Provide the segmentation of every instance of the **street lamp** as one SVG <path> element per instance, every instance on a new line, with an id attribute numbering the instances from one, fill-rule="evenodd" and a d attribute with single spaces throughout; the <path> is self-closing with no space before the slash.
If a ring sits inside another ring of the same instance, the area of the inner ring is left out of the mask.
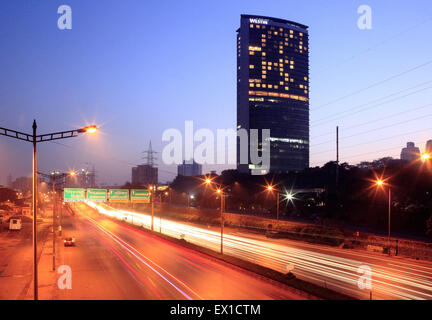
<path id="1" fill-rule="evenodd" d="M 32 161 L 33 172 L 32 191 L 33 189 L 32 199 L 33 207 L 32 205 L 33 213 L 33 255 L 34 277 L 34 299 L 38 301 L 38 283 L 37 260 L 37 229 L 36 225 L 37 217 L 37 143 L 63 139 L 77 137 L 79 133 L 93 133 L 97 131 L 97 127 L 94 125 L 88 126 L 84 128 L 66 131 L 50 133 L 49 134 L 37 135 L 37 125 L 35 119 L 32 126 L 33 134 L 28 134 L 0 127 L 0 135 L 2 135 L 32 143 L 33 147 L 33 163 Z"/>
<path id="2" fill-rule="evenodd" d="M 221 226 L 220 224 L 221 232 L 221 237 L 220 251 L 222 255 L 223 253 L 223 243 L 224 223 L 224 206 L 225 202 L 223 189 L 221 187 L 217 187 L 216 192 L 220 197 L 221 200 L 220 205 L 220 216 Z M 204 181 L 204 182 L 206 185 L 211 186 L 213 182 L 212 179 L 208 178 L 207 177 Z"/>
<path id="3" fill-rule="evenodd" d="M 389 256 L 390 254 L 390 247 L 391 241 L 390 243 L 391 231 L 391 186 L 384 181 L 385 180 L 379 179 L 375 182 L 378 187 L 383 187 L 386 185 L 388 185 L 388 250 Z"/>
<path id="4" fill-rule="evenodd" d="M 52 200 L 53 206 L 52 217 L 53 223 L 52 221 L 53 237 L 53 271 L 55 271 L 55 259 L 56 253 L 55 246 L 56 230 L 55 232 L 56 226 L 56 214 L 55 209 L 56 201 L 55 197 L 56 189 L 56 178 L 64 178 L 68 176 L 74 176 L 76 172 L 72 171 L 68 173 L 53 172 L 52 171 L 50 175 L 39 172 L 37 172 L 37 174 L 51 179 L 52 181 Z M 60 226 L 60 231 L 61 229 L 61 224 Z"/>
<path id="5" fill-rule="evenodd" d="M 431 157 L 431 154 L 427 153 L 423 153 L 422 155 L 421 153 L 421 159 L 423 162 L 427 162 L 426 161 L 431 159 L 432 155 Z"/>
<path id="6" fill-rule="evenodd" d="M 267 189 L 269 192 L 273 192 L 273 190 L 275 190 L 276 204 L 276 212 L 277 220 L 279 220 L 279 213 L 280 199 L 280 195 L 278 191 L 272 185 L 268 185 L 267 188 Z"/>
<path id="7" fill-rule="evenodd" d="M 221 202 L 220 203 L 220 211 L 221 229 L 221 247 L 220 245 L 221 254 L 223 254 L 223 241 L 224 223 L 224 194 L 221 188 L 219 188 L 215 191 L 220 195 Z"/>

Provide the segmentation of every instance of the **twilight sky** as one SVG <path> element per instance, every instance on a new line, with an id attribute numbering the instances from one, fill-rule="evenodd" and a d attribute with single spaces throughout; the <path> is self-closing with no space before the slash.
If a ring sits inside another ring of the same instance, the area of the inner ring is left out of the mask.
<path id="1" fill-rule="evenodd" d="M 97 183 L 122 184 L 130 179 L 131 166 L 144 162 L 142 152 L 152 140 L 153 149 L 160 152 L 164 145 L 161 138 L 164 130 L 174 128 L 184 131 L 184 120 L 193 120 L 195 129 L 206 128 L 213 130 L 236 127 L 236 33 L 242 13 L 270 16 L 296 21 L 309 26 L 310 52 L 311 166 L 320 165 L 335 158 L 334 136 L 335 126 L 340 125 L 341 160 L 352 164 L 385 156 L 399 157 L 401 148 L 409 141 L 414 141 L 423 151 L 426 140 L 432 139 L 432 41 L 432 4 L 431 0 L 393 1 L 388 0 L 266 1 L 131 1 L 91 1 L 79 0 L 46 1 L 2 0 L 0 4 L 0 126 L 30 133 L 33 118 L 37 119 L 40 133 L 74 129 L 92 123 L 102 125 L 100 134 L 39 145 L 39 171 L 76 169 L 93 165 L 97 168 Z M 31 173 L 31 144 L 0 136 L 0 184 L 5 184 L 9 173 L 15 178 Z M 57 7 L 67 3 L 72 9 L 72 30 L 57 29 Z M 357 8 L 364 4 L 372 6 L 372 30 L 359 30 Z M 173 180 L 177 168 L 163 165 L 159 162 L 161 181 Z M 205 166 L 205 171 L 232 167 L 226 166 Z"/>

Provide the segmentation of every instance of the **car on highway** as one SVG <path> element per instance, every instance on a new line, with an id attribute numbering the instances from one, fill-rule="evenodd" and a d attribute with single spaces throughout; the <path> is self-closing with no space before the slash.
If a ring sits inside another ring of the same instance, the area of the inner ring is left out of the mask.
<path id="1" fill-rule="evenodd" d="M 66 237 L 64 240 L 64 246 L 74 246 L 75 244 L 75 238 L 71 237 Z"/>

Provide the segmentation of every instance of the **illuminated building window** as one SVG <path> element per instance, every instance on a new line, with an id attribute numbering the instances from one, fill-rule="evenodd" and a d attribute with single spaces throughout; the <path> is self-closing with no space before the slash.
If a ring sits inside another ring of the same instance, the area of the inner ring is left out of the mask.
<path id="1" fill-rule="evenodd" d="M 249 83 L 250 87 L 254 87 L 254 83 L 250 83 L 250 85 Z"/>
<path id="2" fill-rule="evenodd" d="M 301 83 L 299 86 L 302 90 L 304 87 Z"/>
<path id="3" fill-rule="evenodd" d="M 250 24 L 250 28 L 253 28 L 253 24 Z"/>
<path id="4" fill-rule="evenodd" d="M 262 87 L 265 88 L 266 88 L 266 84 L 262 84 Z"/>
<path id="5" fill-rule="evenodd" d="M 254 55 L 254 51 L 250 51 L 249 53 L 250 55 Z"/>
<path id="6" fill-rule="evenodd" d="M 301 32 L 298 34 L 301 36 L 303 36 L 303 33 Z"/>
<path id="7" fill-rule="evenodd" d="M 266 56 L 266 53 L 264 52 L 261 53 L 263 54 L 261 55 Z"/>
<path id="8" fill-rule="evenodd" d="M 271 60 L 270 62 L 269 60 L 268 65 L 270 65 L 271 67 L 272 63 Z"/>
<path id="9" fill-rule="evenodd" d="M 293 30 L 290 30 L 290 34 L 293 34 Z"/>
<path id="10" fill-rule="evenodd" d="M 283 73 L 281 71 L 280 74 L 281 78 L 283 75 Z"/>
<path id="11" fill-rule="evenodd" d="M 263 49 L 261 47 L 255 46 L 249 46 L 249 51 L 260 51 Z"/>
<path id="12" fill-rule="evenodd" d="M 305 94 L 309 93 L 308 92 L 308 90 L 304 90 Z"/>
<path id="13" fill-rule="evenodd" d="M 259 84 L 256 84 L 256 87 L 261 87 L 261 84 L 257 83 Z"/>
<path id="14" fill-rule="evenodd" d="M 249 65 L 250 70 L 251 69 L 254 69 L 254 65 Z"/>
<path id="15" fill-rule="evenodd" d="M 265 74 L 267 73 L 267 70 L 262 70 L 262 73 Z"/>
<path id="16" fill-rule="evenodd" d="M 289 89 L 289 87 L 285 86 L 285 90 L 288 91 Z"/>
<path id="17" fill-rule="evenodd" d="M 281 50 L 279 50 L 279 54 L 283 54 L 283 51 Z"/>
<path id="18" fill-rule="evenodd" d="M 294 66 L 292 65 L 290 65 L 290 69 L 294 69 Z"/>
<path id="19" fill-rule="evenodd" d="M 268 66 L 267 69 L 270 70 L 271 70 L 271 66 Z"/>
<path id="20" fill-rule="evenodd" d="M 266 61 L 262 61 L 262 65 L 266 65 L 267 62 Z"/>
<path id="21" fill-rule="evenodd" d="M 293 35 L 290 35 L 290 38 L 293 38 Z"/>
<path id="22" fill-rule="evenodd" d="M 287 78 L 285 78 L 285 81 L 289 81 L 289 79 Z"/>
<path id="23" fill-rule="evenodd" d="M 280 81 L 279 84 L 282 85 L 285 83 L 282 81 Z"/>
<path id="24" fill-rule="evenodd" d="M 263 74 L 262 77 L 264 79 L 266 79 L 266 75 Z"/>
<path id="25" fill-rule="evenodd" d="M 260 25 L 256 25 L 256 28 L 260 29 Z"/>
<path id="26" fill-rule="evenodd" d="M 268 88 L 272 89 L 270 88 L 274 87 L 270 84 L 268 86 Z"/>
<path id="27" fill-rule="evenodd" d="M 294 81 L 293 77 L 292 79 L 291 77 L 290 82 L 293 83 Z"/>
<path id="28" fill-rule="evenodd" d="M 278 32 L 276 31 L 275 30 L 274 35 L 278 35 Z"/>
<path id="29" fill-rule="evenodd" d="M 277 89 L 278 89 L 278 85 L 274 85 L 274 88 Z"/>
<path id="30" fill-rule="evenodd" d="M 308 78 L 306 77 L 304 77 L 304 79 L 306 82 Z"/>

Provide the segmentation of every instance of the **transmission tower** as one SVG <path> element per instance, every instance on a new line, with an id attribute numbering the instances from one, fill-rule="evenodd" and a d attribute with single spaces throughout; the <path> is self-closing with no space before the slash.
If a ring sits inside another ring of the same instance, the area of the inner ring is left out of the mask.
<path id="1" fill-rule="evenodd" d="M 146 154 L 146 156 L 142 159 L 146 160 L 147 163 L 146 164 L 152 167 L 155 167 L 155 160 L 157 160 L 157 158 L 153 155 L 157 154 L 157 152 L 152 150 L 152 146 L 151 141 L 150 141 L 148 150 L 142 152 Z"/>

